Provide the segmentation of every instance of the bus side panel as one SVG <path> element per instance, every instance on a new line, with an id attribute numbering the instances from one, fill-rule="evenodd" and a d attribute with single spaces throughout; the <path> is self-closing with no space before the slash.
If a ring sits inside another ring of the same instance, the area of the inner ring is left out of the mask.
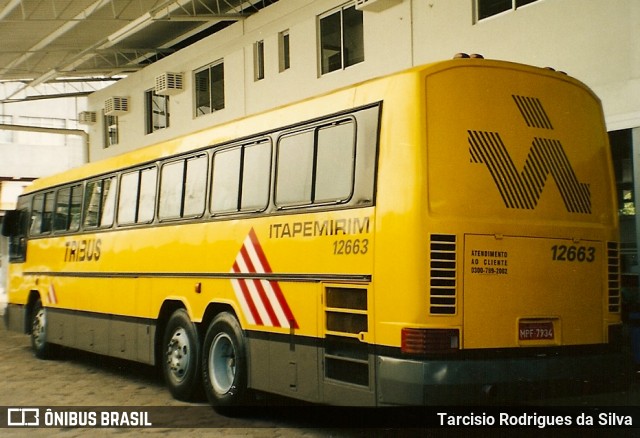
<path id="1" fill-rule="evenodd" d="M 322 398 L 320 390 L 319 380 L 320 372 L 317 339 L 298 337 L 289 334 L 285 336 L 253 331 L 248 331 L 247 336 L 249 363 L 249 386 L 252 388 L 312 402 L 321 402 Z"/>
<path id="2" fill-rule="evenodd" d="M 10 303 L 7 306 L 5 310 L 4 321 L 5 325 L 8 330 L 13 331 L 20 333 L 24 333 L 26 328 L 26 306 L 22 305 L 18 305 Z"/>

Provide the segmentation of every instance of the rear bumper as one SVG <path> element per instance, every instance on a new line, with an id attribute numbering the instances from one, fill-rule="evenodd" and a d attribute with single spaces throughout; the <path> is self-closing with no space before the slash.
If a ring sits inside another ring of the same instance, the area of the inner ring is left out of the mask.
<path id="1" fill-rule="evenodd" d="M 578 354 L 541 354 L 524 357 L 489 358 L 493 354 L 489 350 L 484 356 L 461 359 L 412 360 L 381 356 L 377 357 L 378 405 L 456 405 L 486 403 L 515 403 L 533 399 L 558 395 L 601 385 L 608 385 L 626 371 L 628 360 L 622 352 L 612 351 L 591 352 Z"/>

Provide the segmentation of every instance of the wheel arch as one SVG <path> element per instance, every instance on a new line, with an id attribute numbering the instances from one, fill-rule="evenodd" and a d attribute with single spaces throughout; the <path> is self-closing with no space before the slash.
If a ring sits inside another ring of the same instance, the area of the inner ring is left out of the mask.
<path id="1" fill-rule="evenodd" d="M 179 309 L 183 309 L 188 312 L 188 308 L 184 302 L 178 299 L 169 299 L 164 301 L 160 309 L 156 322 L 156 326 L 154 344 L 154 364 L 158 364 L 161 363 L 162 347 L 162 342 L 167 324 L 172 314 Z"/>
<path id="2" fill-rule="evenodd" d="M 208 304 L 202 319 L 201 328 L 203 336 L 211 323 L 216 316 L 221 313 L 225 312 L 229 313 L 235 317 L 238 322 L 242 327 L 240 320 L 236 311 L 233 305 L 227 302 L 212 302 Z"/>

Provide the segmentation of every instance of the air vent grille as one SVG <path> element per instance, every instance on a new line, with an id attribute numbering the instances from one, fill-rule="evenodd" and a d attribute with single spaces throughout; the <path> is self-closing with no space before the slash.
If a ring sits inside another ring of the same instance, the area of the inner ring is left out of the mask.
<path id="1" fill-rule="evenodd" d="M 608 284 L 608 310 L 612 313 L 619 313 L 621 306 L 620 274 L 620 257 L 619 244 L 616 242 L 607 242 Z"/>
<path id="2" fill-rule="evenodd" d="M 97 121 L 97 115 L 95 111 L 83 111 L 78 114 L 78 123 L 83 124 L 95 124 Z"/>
<path id="3" fill-rule="evenodd" d="M 183 91 L 184 87 L 184 75 L 181 73 L 177 73 L 165 72 L 155 78 L 155 90 L 154 90 L 157 95 L 172 95 L 177 94 Z"/>
<path id="4" fill-rule="evenodd" d="M 366 287 L 332 286 L 327 285 L 325 289 L 324 309 L 325 313 L 324 372 L 326 379 L 353 385 L 368 386 L 370 382 L 368 344 L 363 340 L 368 331 L 368 293 Z"/>
<path id="5" fill-rule="evenodd" d="M 456 286 L 457 248 L 455 235 L 441 234 L 432 234 L 430 238 L 430 313 L 434 315 L 451 315 L 456 314 Z"/>
<path id="6" fill-rule="evenodd" d="M 129 111 L 129 97 L 115 96 L 108 98 L 105 102 L 105 115 L 123 115 Z"/>

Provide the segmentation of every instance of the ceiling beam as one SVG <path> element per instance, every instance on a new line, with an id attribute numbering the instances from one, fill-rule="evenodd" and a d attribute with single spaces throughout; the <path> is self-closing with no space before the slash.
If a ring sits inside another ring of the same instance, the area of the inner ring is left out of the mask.
<path id="1" fill-rule="evenodd" d="M 225 21 L 238 21 L 246 19 L 251 14 L 239 13 L 229 13 L 227 14 L 208 14 L 186 15 L 173 15 L 160 18 L 153 18 L 154 21 L 185 22 L 201 22 L 212 21 L 216 22 Z"/>
<path id="2" fill-rule="evenodd" d="M 0 12 L 0 20 L 3 20 L 13 12 L 20 4 L 20 0 L 11 0 Z"/>
<path id="3" fill-rule="evenodd" d="M 1 75 L 9 71 L 16 66 L 28 60 L 36 52 L 45 48 L 59 37 L 65 34 L 76 26 L 80 21 L 69 21 L 64 24 L 41 40 L 33 46 L 27 52 L 15 59 L 7 65 L 0 68 L 0 75 Z M 84 9 L 81 13 L 76 15 L 75 18 L 81 18 L 91 14 L 96 10 L 110 3 L 111 0 L 97 0 L 88 7 Z M 39 83 L 43 81 L 38 78 L 37 77 L 34 82 Z"/>
<path id="4" fill-rule="evenodd" d="M 96 16 L 96 11 L 110 7 L 113 11 L 113 21 L 123 22 L 119 29 L 93 43 L 71 50 L 65 60 L 52 65 L 49 70 L 36 76 L 7 98 L 11 100 L 28 88 L 54 80 L 58 78 L 80 76 L 86 74 L 116 74 L 137 71 L 145 66 L 139 65 L 154 55 L 169 53 L 171 49 L 165 46 L 188 37 L 219 22 L 227 22 L 243 20 L 251 15 L 255 6 L 261 0 L 216 0 L 217 9 L 209 3 L 193 0 L 168 0 L 157 2 L 154 8 L 141 11 L 141 15 L 132 20 L 123 20 L 114 10 L 114 0 L 95 0 L 82 11 L 69 19 L 62 19 L 56 14 L 56 20 L 63 22 L 61 26 L 41 39 L 25 51 L 17 53 L 10 50 L 3 53 L 15 53 L 16 58 L 0 66 L 0 77 L 13 77 L 17 80 L 29 80 L 27 64 L 34 61 L 39 53 L 43 52 L 63 35 L 67 34 L 81 22 L 102 19 Z M 161 47 L 152 49 L 131 49 L 121 50 L 117 48 L 120 42 L 144 31 L 150 26 L 159 21 L 168 22 L 195 22 L 201 24 L 168 42 Z M 0 11 L 0 20 L 11 17 L 11 13 L 24 4 L 21 0 L 11 0 Z M 97 57 L 107 59 L 114 61 L 112 67 L 81 68 Z M 44 3 L 51 0 L 40 0 Z M 111 54 L 116 57 L 111 59 Z"/>
<path id="5" fill-rule="evenodd" d="M 84 97 L 89 95 L 95 92 L 95 90 L 91 91 L 81 91 L 70 93 L 64 93 L 41 95 L 33 95 L 27 96 L 23 98 L 9 99 L 0 99 L 0 104 L 20 103 L 23 102 L 35 101 L 51 99 L 67 98 Z M 0 129 L 6 129 L 1 127 L 3 125 L 0 125 Z"/>

